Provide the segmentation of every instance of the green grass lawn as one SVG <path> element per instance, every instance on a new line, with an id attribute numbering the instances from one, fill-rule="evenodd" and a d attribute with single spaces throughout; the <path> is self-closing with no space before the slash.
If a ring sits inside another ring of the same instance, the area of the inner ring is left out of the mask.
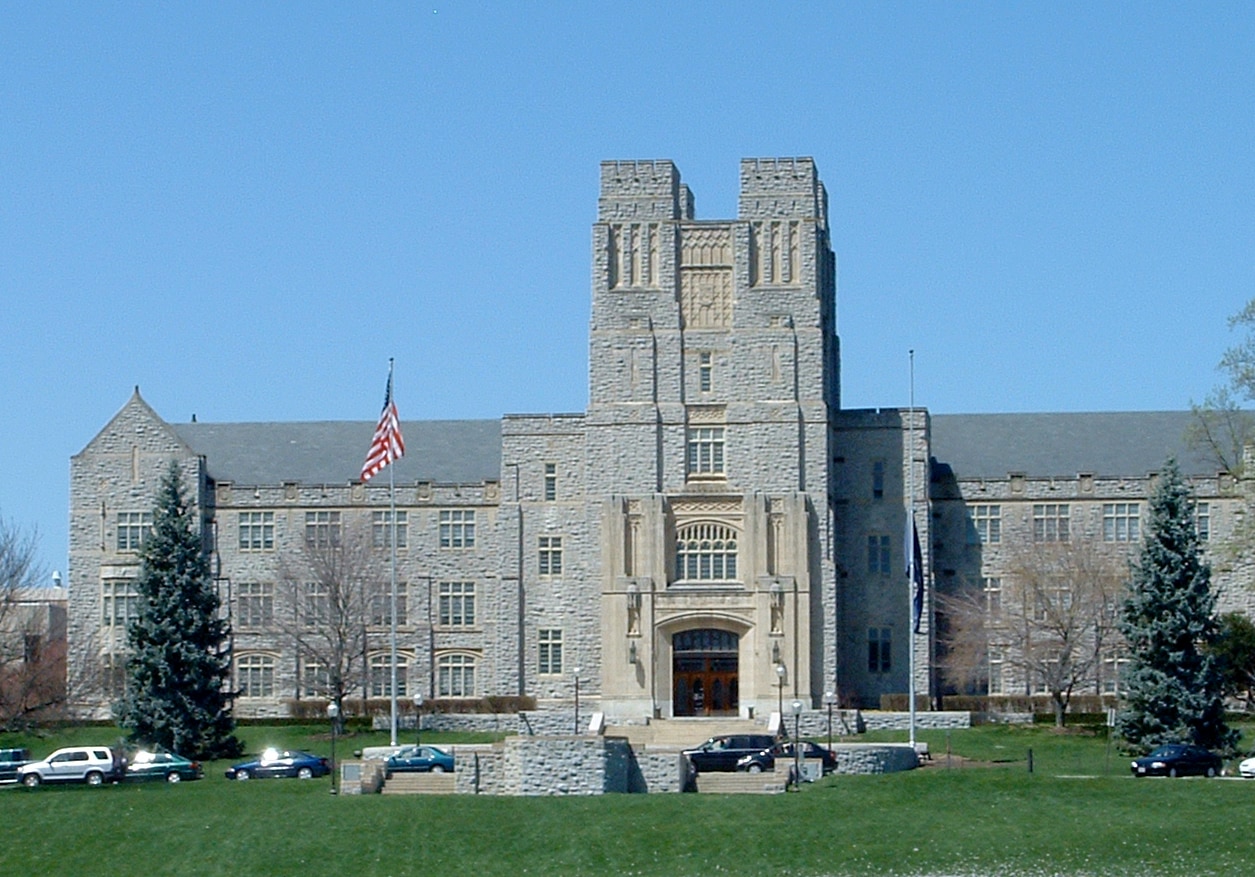
<path id="1" fill-rule="evenodd" d="M 193 783 L 0 790 L 0 808 L 9 831 L 0 849 L 0 874 L 517 875 L 523 874 L 828 875 L 1255 875 L 1255 781 L 1131 779 L 1126 756 L 1111 753 L 1110 773 L 1102 737 L 1037 728 L 993 728 L 927 735 L 935 766 L 902 775 L 831 778 L 793 794 L 772 796 L 614 795 L 591 798 L 544 798 L 331 796 L 329 780 L 229 782 L 221 776 L 227 762 L 209 764 L 205 780 Z M 268 744 L 330 751 L 325 727 L 241 728 L 252 749 Z M 38 757 L 63 743 L 108 741 L 99 729 L 73 729 L 32 747 Z M 355 736 L 338 742 L 349 750 L 386 741 L 386 734 Z M 457 742 L 460 738 L 423 735 L 432 742 Z M 1034 750 L 1034 772 L 1026 770 L 1029 748 Z M 0 746 L 25 744 L 6 734 Z M 945 768 L 947 738 L 953 758 Z"/>

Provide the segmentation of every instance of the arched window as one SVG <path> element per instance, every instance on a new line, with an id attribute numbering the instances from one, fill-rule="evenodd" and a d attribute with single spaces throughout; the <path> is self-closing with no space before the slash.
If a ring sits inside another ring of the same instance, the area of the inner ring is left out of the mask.
<path id="1" fill-rule="evenodd" d="M 236 658 L 236 686 L 240 697 L 274 697 L 275 662 L 273 656 L 261 654 L 244 654 Z"/>
<path id="2" fill-rule="evenodd" d="M 370 692 L 372 697 L 391 697 L 391 666 L 389 653 L 383 653 L 370 656 Z M 402 697 L 407 695 L 407 679 L 408 663 L 405 655 L 398 654 L 396 666 L 397 686 L 397 696 Z"/>
<path id="3" fill-rule="evenodd" d="M 722 524 L 707 522 L 700 522 L 682 526 L 677 532 L 676 555 L 676 581 L 737 581 L 737 533 L 732 528 Z"/>
<path id="4" fill-rule="evenodd" d="M 471 697 L 476 695 L 475 678 L 476 662 L 474 657 L 464 654 L 447 654 L 439 657 L 437 661 L 437 697 Z"/>

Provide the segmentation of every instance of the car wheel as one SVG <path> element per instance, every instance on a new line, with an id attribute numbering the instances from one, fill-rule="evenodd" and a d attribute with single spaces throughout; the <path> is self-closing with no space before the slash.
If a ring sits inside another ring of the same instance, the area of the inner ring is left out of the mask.
<path id="1" fill-rule="evenodd" d="M 39 786 L 41 782 L 41 778 L 39 774 L 35 773 L 28 773 L 23 777 L 22 781 L 25 786 L 29 788 L 35 788 Z"/>
<path id="2" fill-rule="evenodd" d="M 1173 767 L 1169 769 L 1168 776 L 1172 778 L 1178 777 L 1178 772 L 1177 768 Z"/>
<path id="3" fill-rule="evenodd" d="M 1206 776 L 1209 778 L 1214 778 L 1217 774 L 1216 768 L 1213 766 L 1209 766 L 1206 771 Z"/>
<path id="4" fill-rule="evenodd" d="M 248 770 L 237 770 L 235 774 L 235 779 L 238 781 L 246 781 L 250 779 L 250 774 Z"/>
<path id="5" fill-rule="evenodd" d="M 432 773 L 445 773 L 445 768 L 440 765 L 434 765 L 430 768 Z"/>
<path id="6" fill-rule="evenodd" d="M 299 779 L 307 780 L 313 778 L 313 771 L 308 767 L 301 767 L 296 774 Z"/>
<path id="7" fill-rule="evenodd" d="M 103 776 L 100 772 L 92 771 L 85 775 L 85 779 L 86 783 L 91 786 L 100 786 L 103 782 Z"/>
<path id="8" fill-rule="evenodd" d="M 167 774 L 165 778 L 168 783 L 177 783 L 181 781 L 181 775 L 176 771 L 172 771 Z"/>
<path id="9" fill-rule="evenodd" d="M 748 766 L 748 772 L 756 774 L 761 773 L 763 769 L 761 765 L 756 763 Z"/>

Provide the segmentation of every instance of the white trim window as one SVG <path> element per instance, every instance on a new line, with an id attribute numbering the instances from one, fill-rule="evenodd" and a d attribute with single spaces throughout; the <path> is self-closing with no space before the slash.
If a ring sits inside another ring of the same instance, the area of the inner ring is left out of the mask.
<path id="1" fill-rule="evenodd" d="M 391 583 L 386 583 L 372 594 L 370 602 L 371 609 L 370 626 L 377 628 L 389 628 L 391 624 Z M 408 614 L 408 583 L 398 582 L 396 586 L 396 623 L 398 627 L 405 627 L 409 625 Z"/>
<path id="2" fill-rule="evenodd" d="M 236 689 L 240 698 L 266 698 L 275 696 L 275 658 L 267 654 L 244 654 L 236 658 Z"/>
<path id="3" fill-rule="evenodd" d="M 474 582 L 466 581 L 440 581 L 438 585 L 438 625 L 442 627 L 456 627 L 467 628 L 474 627 L 476 623 L 476 587 Z"/>
<path id="4" fill-rule="evenodd" d="M 102 624 L 106 627 L 112 627 L 124 635 L 130 622 L 138 616 L 139 608 L 139 596 L 134 579 L 113 579 L 102 582 Z"/>
<path id="5" fill-rule="evenodd" d="M 372 512 L 372 543 L 375 548 L 386 548 L 390 547 L 392 531 L 392 513 L 386 510 Z M 398 550 L 406 549 L 408 542 L 408 513 L 403 510 L 398 510 L 395 517 L 396 523 L 396 545 Z"/>
<path id="6" fill-rule="evenodd" d="M 738 574 L 738 549 L 737 532 L 728 525 L 712 522 L 693 522 L 677 529 L 676 546 L 676 581 L 720 582 L 736 581 Z"/>
<path id="7" fill-rule="evenodd" d="M 1203 542 L 1210 541 L 1211 523 L 1211 511 L 1209 502 L 1197 502 L 1195 506 L 1195 522 L 1198 539 Z"/>
<path id="8" fill-rule="evenodd" d="M 1001 540 L 1001 506 L 996 504 L 977 504 L 970 506 L 968 536 L 967 543 L 971 545 L 990 544 L 998 544 Z"/>
<path id="9" fill-rule="evenodd" d="M 1129 542 L 1136 541 L 1140 536 L 1140 507 L 1137 502 L 1129 503 L 1106 503 L 1102 505 L 1103 525 L 1103 540 L 1109 542 Z"/>
<path id="10" fill-rule="evenodd" d="M 1033 542 L 1068 542 L 1070 537 L 1070 507 L 1068 503 L 1033 504 L 1032 510 Z"/>
<path id="11" fill-rule="evenodd" d="M 721 426 L 689 427 L 687 438 L 687 472 L 690 477 L 704 477 L 721 476 L 725 474 L 725 429 Z"/>
<path id="12" fill-rule="evenodd" d="M 238 518 L 238 536 L 239 548 L 241 552 L 269 551 L 274 549 L 274 535 L 275 529 L 273 512 L 240 512 Z"/>
<path id="13" fill-rule="evenodd" d="M 563 629 L 543 628 L 538 631 L 538 674 L 543 675 L 561 675 L 563 671 Z"/>
<path id="14" fill-rule="evenodd" d="M 122 552 L 138 552 L 142 547 L 152 529 L 153 521 L 151 512 L 118 512 L 117 517 L 117 551 Z"/>
<path id="15" fill-rule="evenodd" d="M 439 655 L 437 659 L 437 693 L 439 697 L 473 697 L 476 693 L 475 681 L 476 669 L 476 659 L 471 655 L 460 653 Z"/>
<path id="16" fill-rule="evenodd" d="M 234 622 L 237 627 L 243 629 L 262 629 L 271 627 L 274 622 L 274 586 L 270 583 L 245 582 L 237 585 L 235 599 L 236 604 Z"/>
<path id="17" fill-rule="evenodd" d="M 562 536 L 540 536 L 538 540 L 538 568 L 540 576 L 560 576 L 563 570 Z"/>
<path id="18" fill-rule="evenodd" d="M 370 696 L 377 698 L 392 697 L 391 682 L 391 668 L 390 653 L 378 653 L 370 656 L 369 663 Z M 402 697 L 407 695 L 408 658 L 402 654 L 398 654 L 396 660 L 397 696 Z"/>
<path id="19" fill-rule="evenodd" d="M 473 548 L 475 544 L 475 510 L 471 509 L 440 510 L 438 520 L 439 547 L 443 549 L 458 549 Z"/>
<path id="20" fill-rule="evenodd" d="M 341 515 L 339 511 L 306 511 L 305 516 L 305 541 L 307 546 L 321 548 L 333 547 L 340 545 L 341 531 Z"/>

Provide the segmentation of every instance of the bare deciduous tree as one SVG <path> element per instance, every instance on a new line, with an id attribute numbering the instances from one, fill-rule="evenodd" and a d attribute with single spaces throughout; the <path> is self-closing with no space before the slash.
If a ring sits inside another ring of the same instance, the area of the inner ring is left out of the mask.
<path id="1" fill-rule="evenodd" d="M 295 644 L 302 678 L 298 681 L 301 691 L 336 702 L 343 717 L 343 701 L 355 691 L 366 692 L 369 680 L 370 628 L 387 619 L 389 588 L 384 552 L 372 545 L 370 528 L 336 528 L 314 533 L 294 559 L 282 562 L 279 574 L 281 597 L 276 608 L 276 622 Z"/>
<path id="2" fill-rule="evenodd" d="M 66 664 L 65 609 L 50 600 L 54 593 L 46 588 L 46 572 L 37 561 L 38 537 L 34 530 L 26 531 L 0 517 L 0 727 L 10 728 L 59 709 L 64 704 L 66 691 Z"/>
<path id="3" fill-rule="evenodd" d="M 1031 542 L 1008 550 L 1003 573 L 994 586 L 973 584 L 939 597 L 939 609 L 946 621 L 941 665 L 944 679 L 964 691 L 988 685 L 991 654 L 998 653 L 1002 669 L 1024 685 L 1025 694 L 1044 692 L 1050 695 L 1058 727 L 1063 725 L 1072 696 L 1077 687 L 1097 681 L 1104 657 L 1117 647 L 1116 610 L 1127 582 L 1127 557 L 1113 546 L 1085 539 L 1060 542 Z"/>

